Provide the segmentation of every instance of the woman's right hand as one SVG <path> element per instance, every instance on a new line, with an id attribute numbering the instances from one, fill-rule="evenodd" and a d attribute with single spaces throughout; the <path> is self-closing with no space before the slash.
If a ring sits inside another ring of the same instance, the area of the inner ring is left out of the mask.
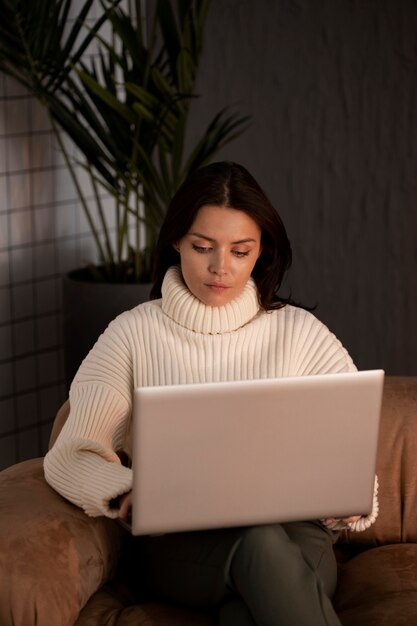
<path id="1" fill-rule="evenodd" d="M 132 492 L 130 491 L 122 495 L 119 499 L 120 503 L 119 508 L 119 518 L 123 519 L 127 518 L 131 510 L 132 504 Z"/>

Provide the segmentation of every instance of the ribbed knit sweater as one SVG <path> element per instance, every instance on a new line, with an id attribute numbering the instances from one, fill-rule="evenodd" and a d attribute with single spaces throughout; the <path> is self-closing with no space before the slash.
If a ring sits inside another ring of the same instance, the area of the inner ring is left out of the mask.
<path id="1" fill-rule="evenodd" d="M 70 389 L 70 414 L 53 448 L 45 457 L 44 467 L 47 482 L 66 498 L 82 508 L 90 516 L 104 515 L 115 518 L 119 512 L 109 506 L 111 500 L 129 491 L 132 485 L 132 470 L 121 465 L 117 452 L 124 451 L 131 455 L 131 414 L 133 389 L 138 386 L 154 386 L 171 384 L 241 380 L 355 371 L 355 367 L 346 350 L 332 333 L 308 311 L 290 305 L 268 312 L 260 310 L 255 282 L 251 278 L 238 298 L 222 307 L 210 307 L 195 298 L 185 285 L 179 267 L 172 267 L 166 274 L 162 287 L 162 298 L 141 304 L 117 317 L 100 337 L 78 370 Z"/>

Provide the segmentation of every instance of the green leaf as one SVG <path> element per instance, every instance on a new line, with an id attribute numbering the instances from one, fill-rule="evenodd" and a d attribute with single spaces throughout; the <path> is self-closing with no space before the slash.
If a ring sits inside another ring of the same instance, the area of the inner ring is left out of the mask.
<path id="1" fill-rule="evenodd" d="M 117 98 L 101 85 L 91 76 L 84 71 L 77 70 L 77 74 L 85 85 L 105 103 L 115 111 L 123 118 L 130 123 L 135 123 L 135 115 L 121 102 Z"/>
<path id="2" fill-rule="evenodd" d="M 150 109 L 156 109 L 160 104 L 160 100 L 155 96 L 144 88 L 128 81 L 125 85 L 126 90 L 134 96 Z"/>

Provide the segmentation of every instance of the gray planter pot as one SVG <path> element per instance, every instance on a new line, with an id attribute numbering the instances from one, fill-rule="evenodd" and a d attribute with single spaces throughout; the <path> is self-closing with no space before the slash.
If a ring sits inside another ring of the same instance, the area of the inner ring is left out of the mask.
<path id="1" fill-rule="evenodd" d="M 123 311 L 131 309 L 139 304 L 148 300 L 151 287 L 150 283 L 142 284 L 103 283 L 88 281 L 89 273 L 85 270 L 74 270 L 63 278 L 63 330 L 65 369 L 65 376 L 67 391 L 81 363 L 100 335 L 114 318 Z"/>

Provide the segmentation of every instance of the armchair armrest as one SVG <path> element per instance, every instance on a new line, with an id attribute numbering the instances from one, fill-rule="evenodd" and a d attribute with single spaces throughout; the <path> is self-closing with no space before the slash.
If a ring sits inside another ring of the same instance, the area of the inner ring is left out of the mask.
<path id="1" fill-rule="evenodd" d="M 401 377 L 387 376 L 385 380 L 382 406 L 376 471 L 379 482 L 379 515 L 374 525 L 360 534 L 342 530 L 340 542 L 359 546 L 372 546 L 396 543 L 417 543 L 417 420 L 417 377 L 411 376 Z"/>
<path id="2" fill-rule="evenodd" d="M 43 458 L 23 462 L 0 472 L 0 625 L 9 626 L 72 626 L 76 620 L 80 611 L 93 593 L 111 578 L 121 555 L 125 534 L 118 524 L 106 518 L 90 518 L 80 509 L 65 500 L 45 482 L 43 468 Z"/>

